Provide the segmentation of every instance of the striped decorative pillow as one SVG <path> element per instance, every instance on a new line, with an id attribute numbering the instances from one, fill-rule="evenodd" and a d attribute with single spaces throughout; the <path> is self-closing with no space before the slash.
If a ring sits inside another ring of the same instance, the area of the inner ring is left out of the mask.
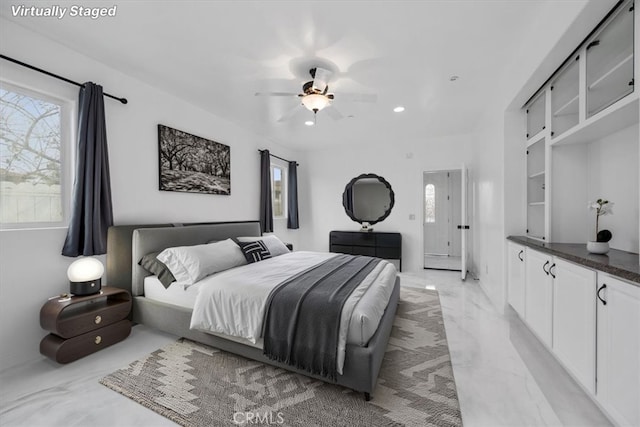
<path id="1" fill-rule="evenodd" d="M 236 242 L 240 247 L 248 263 L 253 263 L 267 259 L 271 258 L 272 256 L 263 241 L 259 240 L 258 241 L 248 242 Z"/>

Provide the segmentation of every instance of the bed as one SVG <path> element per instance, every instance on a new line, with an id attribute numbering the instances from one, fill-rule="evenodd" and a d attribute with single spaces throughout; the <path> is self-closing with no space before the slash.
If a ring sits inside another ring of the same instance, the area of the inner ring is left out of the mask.
<path id="1" fill-rule="evenodd" d="M 165 288 L 157 283 L 157 279 L 137 263 L 144 255 L 171 247 L 195 245 L 242 236 L 261 236 L 260 225 L 257 221 L 187 224 L 148 224 L 115 226 L 108 229 L 107 280 L 109 285 L 129 290 L 133 297 L 132 321 L 255 360 L 362 392 L 367 400 L 371 398 L 389 339 L 399 297 L 399 278 L 395 276 L 379 321 L 365 336 L 366 341 L 355 339 L 351 329 L 345 345 L 341 373 L 332 379 L 309 373 L 269 358 L 265 356 L 260 342 L 253 343 L 244 339 L 221 334 L 207 333 L 190 328 L 198 288 L 181 289 Z M 290 257 L 305 257 L 304 253 L 294 254 Z M 233 272 L 215 280 L 222 281 Z"/>

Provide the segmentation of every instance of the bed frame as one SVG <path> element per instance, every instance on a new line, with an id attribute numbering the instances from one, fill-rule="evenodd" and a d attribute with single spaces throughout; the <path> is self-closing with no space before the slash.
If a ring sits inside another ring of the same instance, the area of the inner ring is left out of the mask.
<path id="1" fill-rule="evenodd" d="M 107 284 L 111 286 L 127 289 L 133 295 L 132 322 L 143 324 L 179 336 L 255 360 L 327 382 L 334 383 L 364 393 L 366 400 L 370 400 L 376 383 L 391 331 L 399 298 L 400 279 L 396 278 L 395 286 L 378 328 L 366 346 L 347 345 L 343 375 L 338 375 L 335 382 L 272 360 L 264 356 L 261 349 L 217 336 L 189 329 L 192 310 L 144 298 L 144 278 L 150 274 L 137 264 L 141 257 L 149 253 L 162 250 L 168 247 L 200 244 L 232 237 L 261 235 L 260 225 L 258 221 L 241 221 L 239 222 L 226 222 L 187 224 L 149 224 L 112 226 L 108 232 L 107 269 Z"/>

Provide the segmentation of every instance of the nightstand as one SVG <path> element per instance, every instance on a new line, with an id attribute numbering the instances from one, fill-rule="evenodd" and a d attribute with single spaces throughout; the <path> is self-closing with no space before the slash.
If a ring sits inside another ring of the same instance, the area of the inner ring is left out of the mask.
<path id="1" fill-rule="evenodd" d="M 43 305 L 40 312 L 40 326 L 51 333 L 42 339 L 39 352 L 55 361 L 62 364 L 71 362 L 100 350 L 123 340 L 130 334 L 131 323 L 127 318 L 131 310 L 132 303 L 130 294 L 127 290 L 111 287 L 103 287 L 99 294 L 67 298 L 59 297 L 52 298 Z"/>

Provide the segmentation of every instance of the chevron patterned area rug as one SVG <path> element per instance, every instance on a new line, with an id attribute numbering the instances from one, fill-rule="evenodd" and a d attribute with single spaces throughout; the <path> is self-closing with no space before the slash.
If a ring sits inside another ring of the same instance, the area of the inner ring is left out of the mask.
<path id="1" fill-rule="evenodd" d="M 183 339 L 155 352 L 103 378 L 101 383 L 183 426 L 264 425 L 299 426 L 461 426 L 462 422 L 438 295 L 436 291 L 402 288 L 400 302 L 388 347 L 372 400 L 366 403 L 363 394 L 283 370 Z"/>

